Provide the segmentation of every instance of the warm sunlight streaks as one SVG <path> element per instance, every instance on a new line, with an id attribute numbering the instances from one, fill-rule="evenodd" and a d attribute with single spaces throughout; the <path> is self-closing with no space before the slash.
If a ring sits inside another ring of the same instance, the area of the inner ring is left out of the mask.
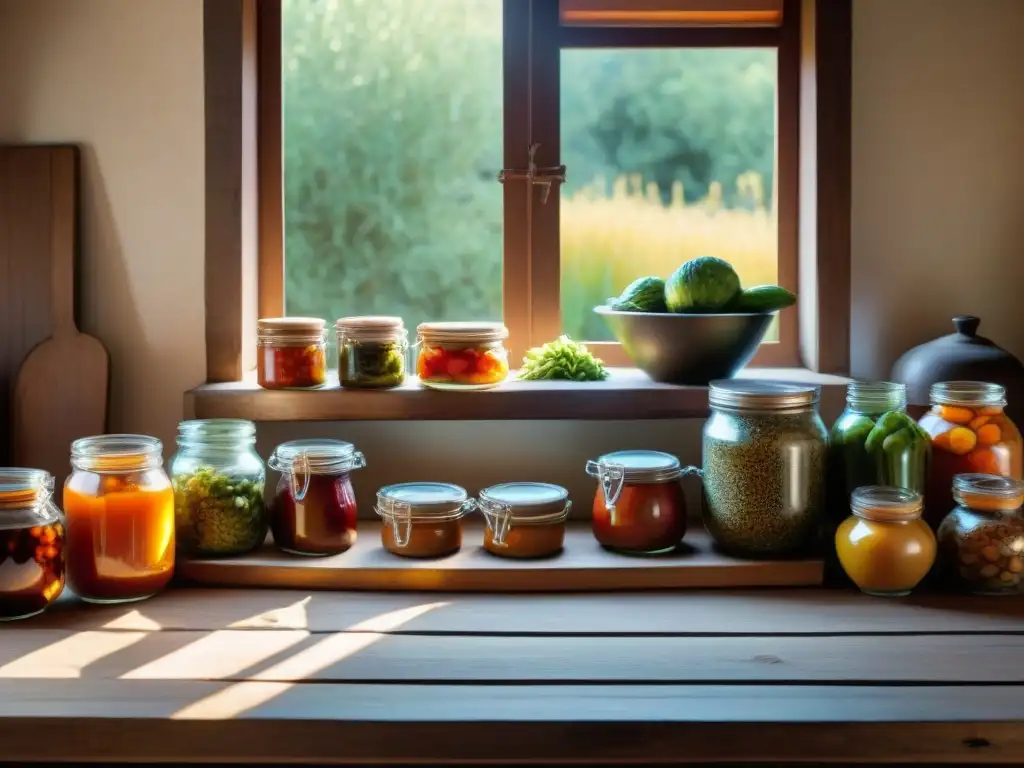
<path id="1" fill-rule="evenodd" d="M 86 631 L 75 634 L 27 654 L 0 667 L 0 678 L 79 678 L 83 669 L 105 657 L 123 650 L 144 639 L 150 633 L 142 632 L 120 632 Z"/>
<path id="2" fill-rule="evenodd" d="M 138 610 L 132 610 L 110 621 L 103 625 L 103 629 L 116 630 L 123 629 L 153 631 L 159 630 L 163 627 L 157 622 L 151 618 L 143 614 Z"/>
<path id="3" fill-rule="evenodd" d="M 279 627 L 291 629 L 308 629 L 307 606 L 313 596 L 307 596 L 301 600 L 285 607 L 268 611 L 233 623 L 228 625 L 229 628 L 270 627 Z"/>
<path id="4" fill-rule="evenodd" d="M 121 679 L 218 679 L 231 678 L 300 643 L 308 637 L 309 633 L 303 630 L 286 630 L 269 632 L 221 630 L 214 632 L 123 675 Z"/>

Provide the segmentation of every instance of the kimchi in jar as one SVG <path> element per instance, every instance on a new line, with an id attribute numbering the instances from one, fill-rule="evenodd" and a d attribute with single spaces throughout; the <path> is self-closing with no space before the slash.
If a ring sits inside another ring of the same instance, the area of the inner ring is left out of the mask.
<path id="1" fill-rule="evenodd" d="M 268 389 L 308 389 L 322 387 L 327 381 L 327 350 L 325 321 L 319 318 L 297 317 L 259 319 L 257 334 L 257 378 L 259 386 Z"/>
<path id="2" fill-rule="evenodd" d="M 63 498 L 67 523 L 67 579 L 72 590 L 85 601 L 100 603 L 117 603 L 149 598 L 165 587 L 172 577 L 175 559 L 175 530 L 174 497 L 171 483 L 162 466 L 162 443 L 155 438 L 138 435 L 102 435 L 76 440 L 72 445 L 72 473 L 66 481 Z"/>
<path id="3" fill-rule="evenodd" d="M 419 352 L 417 360 L 417 375 L 424 386 L 435 389 L 470 390 L 488 389 L 496 386 L 505 380 L 509 372 L 508 354 L 503 342 L 508 336 L 507 328 L 499 323 L 435 322 L 419 324 L 418 329 Z"/>

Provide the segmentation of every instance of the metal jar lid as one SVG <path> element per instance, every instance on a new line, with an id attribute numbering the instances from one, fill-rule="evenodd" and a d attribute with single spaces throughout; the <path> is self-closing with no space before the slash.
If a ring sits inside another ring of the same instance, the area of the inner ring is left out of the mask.
<path id="1" fill-rule="evenodd" d="M 512 526 L 555 524 L 563 522 L 567 518 L 571 508 L 567 490 L 559 485 L 535 482 L 508 482 L 489 487 L 480 492 L 477 504 L 491 532 L 494 544 L 503 545 L 508 532 Z"/>
<path id="2" fill-rule="evenodd" d="M 417 328 L 417 333 L 424 342 L 431 343 L 490 343 L 505 340 L 508 336 L 508 330 L 502 323 L 486 322 L 423 322 Z"/>
<path id="3" fill-rule="evenodd" d="M 820 386 L 777 381 L 741 380 L 719 380 L 710 382 L 709 391 L 709 403 L 712 407 L 736 410 L 762 410 L 773 411 L 798 410 L 810 407 L 818 402 L 820 395 Z"/>

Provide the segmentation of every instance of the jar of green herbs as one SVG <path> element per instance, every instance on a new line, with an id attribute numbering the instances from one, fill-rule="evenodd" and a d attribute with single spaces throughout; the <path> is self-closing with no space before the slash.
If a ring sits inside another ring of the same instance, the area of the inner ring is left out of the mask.
<path id="1" fill-rule="evenodd" d="M 177 549 L 181 555 L 193 557 L 237 555 L 251 551 L 262 544 L 268 532 L 269 521 L 264 502 L 265 465 L 255 448 L 256 425 L 249 420 L 211 419 L 186 421 L 179 424 L 177 442 L 178 450 L 169 464 L 174 493 Z"/>
<path id="2" fill-rule="evenodd" d="M 408 348 L 407 332 L 400 317 L 378 316 L 359 316 L 338 319 L 335 325 L 339 358 L 339 383 L 345 388 L 375 389 L 392 388 L 402 385 L 406 379 Z"/>

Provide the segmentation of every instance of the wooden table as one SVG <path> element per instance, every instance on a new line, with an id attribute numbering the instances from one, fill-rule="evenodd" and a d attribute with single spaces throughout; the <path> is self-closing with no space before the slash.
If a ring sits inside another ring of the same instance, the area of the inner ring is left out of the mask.
<path id="1" fill-rule="evenodd" d="M 517 596 L 181 589 L 133 606 L 96 608 L 62 600 L 44 616 L 0 628 L 0 759 L 15 761 L 164 761 L 329 763 L 483 761 L 673 762 L 772 761 L 1024 763 L 1024 599 L 926 597 L 886 600 L 814 589 Z"/>

